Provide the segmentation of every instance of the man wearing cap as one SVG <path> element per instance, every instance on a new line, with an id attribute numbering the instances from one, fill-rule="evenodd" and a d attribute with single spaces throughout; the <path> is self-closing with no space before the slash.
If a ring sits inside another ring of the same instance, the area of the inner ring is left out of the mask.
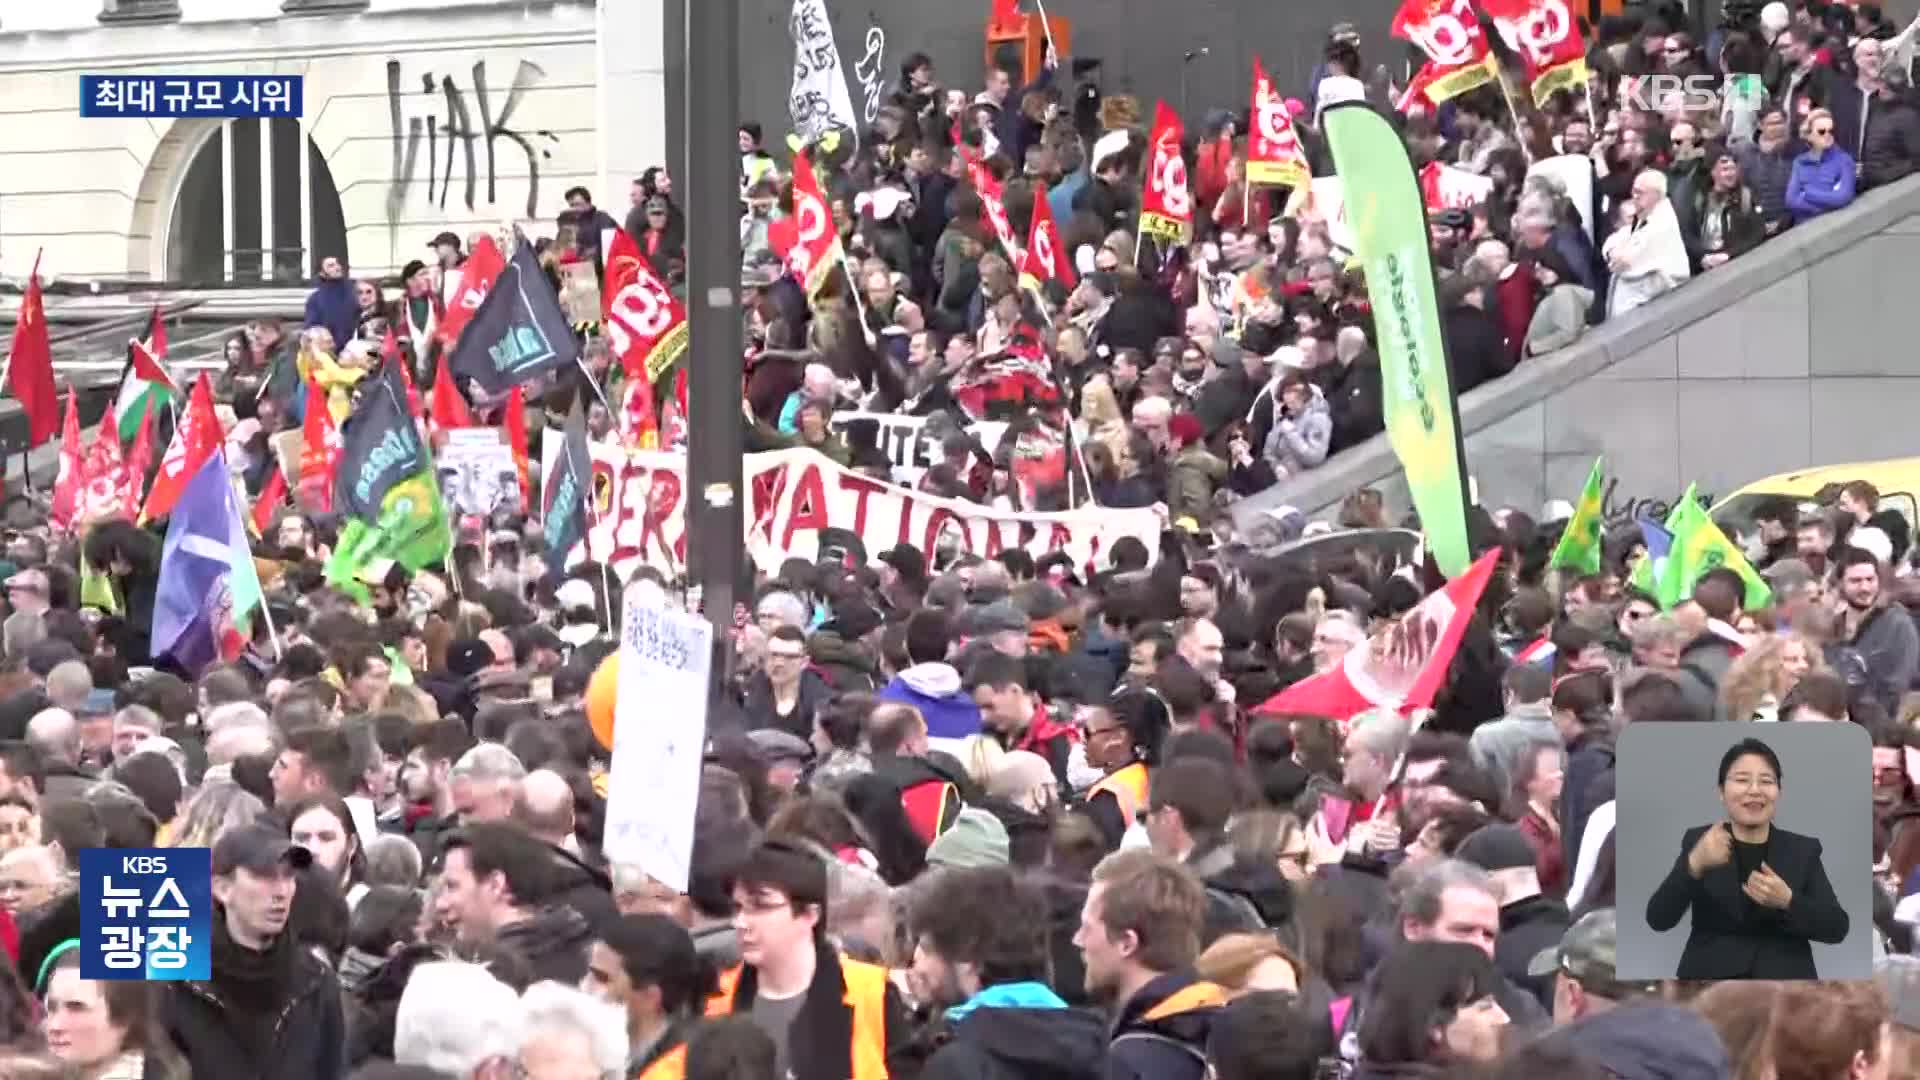
<path id="1" fill-rule="evenodd" d="M 1534 974 L 1531 966 L 1540 952 L 1562 939 L 1571 921 L 1565 902 L 1542 894 L 1532 846 L 1518 825 L 1498 824 L 1481 827 L 1466 838 L 1456 852 L 1457 858 L 1486 870 L 1500 898 L 1499 931 L 1493 952 L 1496 967 L 1510 980 L 1533 994 L 1543 1007 L 1553 1007 L 1554 984 L 1550 979 Z"/>
<path id="2" fill-rule="evenodd" d="M 1543 949 L 1532 958 L 1527 972 L 1532 979 L 1548 981 L 1553 1020 L 1556 1025 L 1566 1025 L 1606 1011 L 1637 998 L 1657 998 L 1662 991 L 1658 981 L 1622 982 L 1616 974 L 1617 924 L 1615 909 L 1604 908 L 1589 912 L 1567 930 L 1558 942 Z"/>
<path id="3" fill-rule="evenodd" d="M 278 1080 L 308 1077 L 335 1080 L 345 1074 L 345 1027 L 340 986 L 332 969 L 299 944 L 286 929 L 297 886 L 297 872 L 312 864 L 311 852 L 291 844 L 284 831 L 257 823 L 231 828 L 220 835 L 211 853 L 214 904 L 210 979 L 165 983 L 159 1008 L 162 1025 L 189 1062 L 191 1075 L 210 1077 L 272 1076 Z"/>

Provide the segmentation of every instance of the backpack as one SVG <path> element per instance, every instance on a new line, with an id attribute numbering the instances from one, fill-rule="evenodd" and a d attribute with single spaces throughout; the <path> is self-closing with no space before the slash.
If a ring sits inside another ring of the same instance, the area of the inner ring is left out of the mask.
<path id="1" fill-rule="evenodd" d="M 901 806 L 913 831 L 924 846 L 930 844 L 953 824 L 963 806 L 958 789 L 954 784 L 943 780 L 929 779 L 902 788 L 900 798 Z"/>

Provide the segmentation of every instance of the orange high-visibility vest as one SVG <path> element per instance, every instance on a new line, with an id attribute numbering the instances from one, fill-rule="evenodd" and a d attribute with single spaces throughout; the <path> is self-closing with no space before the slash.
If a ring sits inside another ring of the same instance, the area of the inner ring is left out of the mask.
<path id="1" fill-rule="evenodd" d="M 1130 827 L 1135 823 L 1138 812 L 1148 806 L 1149 792 L 1149 771 L 1144 763 L 1136 762 L 1103 777 L 1090 788 L 1087 797 L 1089 802 L 1097 795 L 1104 791 L 1115 795 L 1126 827 Z"/>
<path id="2" fill-rule="evenodd" d="M 882 967 L 841 957 L 839 961 L 845 988 L 844 1004 L 850 1008 L 852 1015 L 850 1058 L 853 1069 L 852 1080 L 889 1080 L 886 1053 L 885 995 L 889 984 L 887 970 Z M 715 1017 L 732 1014 L 734 997 L 742 967 L 737 965 L 720 975 L 720 991 L 708 1000 L 706 1016 Z M 680 1074 L 668 1074 L 671 1080 Z"/>

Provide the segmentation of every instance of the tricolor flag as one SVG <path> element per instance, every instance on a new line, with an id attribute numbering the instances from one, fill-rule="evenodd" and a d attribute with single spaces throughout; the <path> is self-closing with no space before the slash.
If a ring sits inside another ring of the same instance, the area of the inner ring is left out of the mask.
<path id="1" fill-rule="evenodd" d="M 1515 653 L 1512 658 L 1514 663 L 1551 667 L 1557 652 L 1557 648 L 1548 636 L 1543 635 Z"/>
<path id="2" fill-rule="evenodd" d="M 123 375 L 114 408 L 117 428 L 122 444 L 131 443 L 138 434 L 149 410 L 158 413 L 174 399 L 179 389 L 165 368 L 167 341 L 160 310 L 157 305 L 153 310 L 149 336 L 144 342 L 136 339 L 130 342 L 128 365 Z"/>

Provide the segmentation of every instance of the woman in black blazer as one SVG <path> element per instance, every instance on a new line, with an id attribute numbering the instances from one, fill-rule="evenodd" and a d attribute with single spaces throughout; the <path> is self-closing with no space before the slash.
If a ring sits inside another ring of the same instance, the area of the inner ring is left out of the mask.
<path id="1" fill-rule="evenodd" d="M 1747 737 L 1723 754 L 1717 784 L 1728 816 L 1719 823 L 1687 829 L 1675 864 L 1647 902 L 1646 919 L 1655 932 L 1670 930 L 1691 910 L 1691 930 L 1676 972 L 1679 979 L 1818 979 L 1809 942 L 1837 944 L 1846 939 L 1851 921 L 1835 895 L 1822 865 L 1820 840 L 1772 825 L 1784 776 L 1777 755 L 1765 742 Z"/>

